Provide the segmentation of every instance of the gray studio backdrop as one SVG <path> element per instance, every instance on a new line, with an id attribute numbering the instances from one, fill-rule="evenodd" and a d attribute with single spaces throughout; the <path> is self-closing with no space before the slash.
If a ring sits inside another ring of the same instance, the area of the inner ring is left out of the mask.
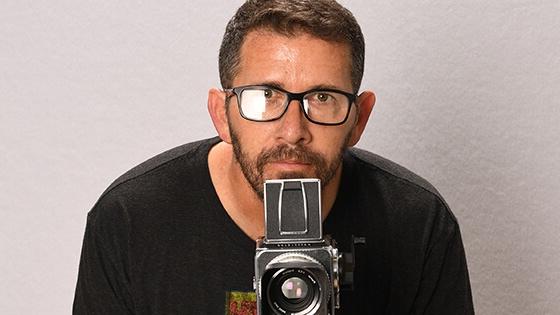
<path id="1" fill-rule="evenodd" d="M 161 151 L 191 140 L 216 135 L 206 112 L 207 89 L 218 85 L 217 52 L 226 22 L 241 1 L 198 0 L 194 1 L 78 1 L 70 0 L 48 1 L 0 0 L 0 280 L 0 314 L 70 314 L 87 211 L 110 182 L 132 166 Z M 348 1 L 342 2 L 355 12 L 367 39 L 367 63 L 363 87 L 377 91 L 378 102 L 360 146 L 399 162 L 432 182 L 441 191 L 460 221 L 468 259 L 477 314 L 558 314 L 560 307 L 560 111 L 560 0 L 450 1 L 446 0 Z"/>

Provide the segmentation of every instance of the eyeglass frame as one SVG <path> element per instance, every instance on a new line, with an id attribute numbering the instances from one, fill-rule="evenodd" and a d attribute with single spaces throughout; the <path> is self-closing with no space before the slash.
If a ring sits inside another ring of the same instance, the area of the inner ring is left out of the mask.
<path id="1" fill-rule="evenodd" d="M 299 93 L 293 93 L 279 87 L 270 85 L 262 84 L 264 85 L 248 85 L 222 89 L 226 92 L 229 92 L 235 95 L 237 99 L 237 103 L 240 115 L 247 120 L 257 122 L 269 122 L 278 120 L 284 116 L 292 100 L 297 100 L 304 115 L 307 120 L 315 124 L 327 126 L 336 126 L 344 124 L 347 120 L 350 113 L 352 104 L 354 104 L 357 98 L 357 94 L 350 93 L 336 89 L 326 88 L 315 88 Z M 287 100 L 282 113 L 276 118 L 261 120 L 252 119 L 245 116 L 241 107 L 241 95 L 243 91 L 252 88 L 268 88 L 282 92 L 287 95 Z M 314 92 L 331 92 L 338 93 L 348 98 L 348 108 L 346 112 L 346 115 L 341 122 L 333 123 L 318 122 L 310 118 L 304 108 L 304 96 Z"/>

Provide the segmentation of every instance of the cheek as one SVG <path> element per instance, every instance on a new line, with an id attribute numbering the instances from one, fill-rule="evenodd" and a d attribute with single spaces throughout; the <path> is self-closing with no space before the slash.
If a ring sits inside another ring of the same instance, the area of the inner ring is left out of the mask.
<path id="1" fill-rule="evenodd" d="M 331 156 L 334 154 L 338 154 L 341 148 L 346 146 L 350 135 L 351 135 L 351 129 L 345 126 L 320 126 L 324 128 L 322 128 L 313 132 L 314 137 L 312 142 L 314 150 L 318 152 L 324 152 Z"/>
<path id="2" fill-rule="evenodd" d="M 235 134 L 236 140 L 239 144 L 243 152 L 250 158 L 254 158 L 263 151 L 271 147 L 270 143 L 270 139 L 273 139 L 271 131 L 266 125 L 244 120 L 240 118 L 244 121 L 235 120 L 230 123 L 230 132 Z"/>

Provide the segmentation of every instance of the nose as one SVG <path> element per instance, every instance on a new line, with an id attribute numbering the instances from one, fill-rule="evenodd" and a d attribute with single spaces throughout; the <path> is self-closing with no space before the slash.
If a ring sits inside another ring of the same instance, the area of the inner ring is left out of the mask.
<path id="1" fill-rule="evenodd" d="M 311 139 L 311 135 L 309 129 L 309 125 L 310 123 L 304 115 L 300 102 L 296 100 L 292 100 L 289 104 L 284 115 L 280 120 L 279 131 L 278 136 L 284 141 L 289 144 L 295 145 L 296 144 L 307 144 Z"/>

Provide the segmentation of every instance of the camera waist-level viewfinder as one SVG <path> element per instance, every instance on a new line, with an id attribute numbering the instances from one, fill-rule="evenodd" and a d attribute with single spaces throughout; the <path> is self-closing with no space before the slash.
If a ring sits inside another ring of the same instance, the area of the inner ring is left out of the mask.
<path id="1" fill-rule="evenodd" d="M 319 179 L 286 179 L 282 180 L 267 180 L 265 184 L 265 236 L 257 241 L 254 286 L 257 297 L 257 315 L 322 314 L 334 314 L 336 308 L 339 308 L 339 291 L 343 284 L 351 284 L 352 266 L 353 257 L 340 255 L 336 247 L 336 243 L 327 236 L 323 238 L 322 231 L 321 208 L 321 188 Z M 340 266 L 346 266 L 343 274 Z"/>

